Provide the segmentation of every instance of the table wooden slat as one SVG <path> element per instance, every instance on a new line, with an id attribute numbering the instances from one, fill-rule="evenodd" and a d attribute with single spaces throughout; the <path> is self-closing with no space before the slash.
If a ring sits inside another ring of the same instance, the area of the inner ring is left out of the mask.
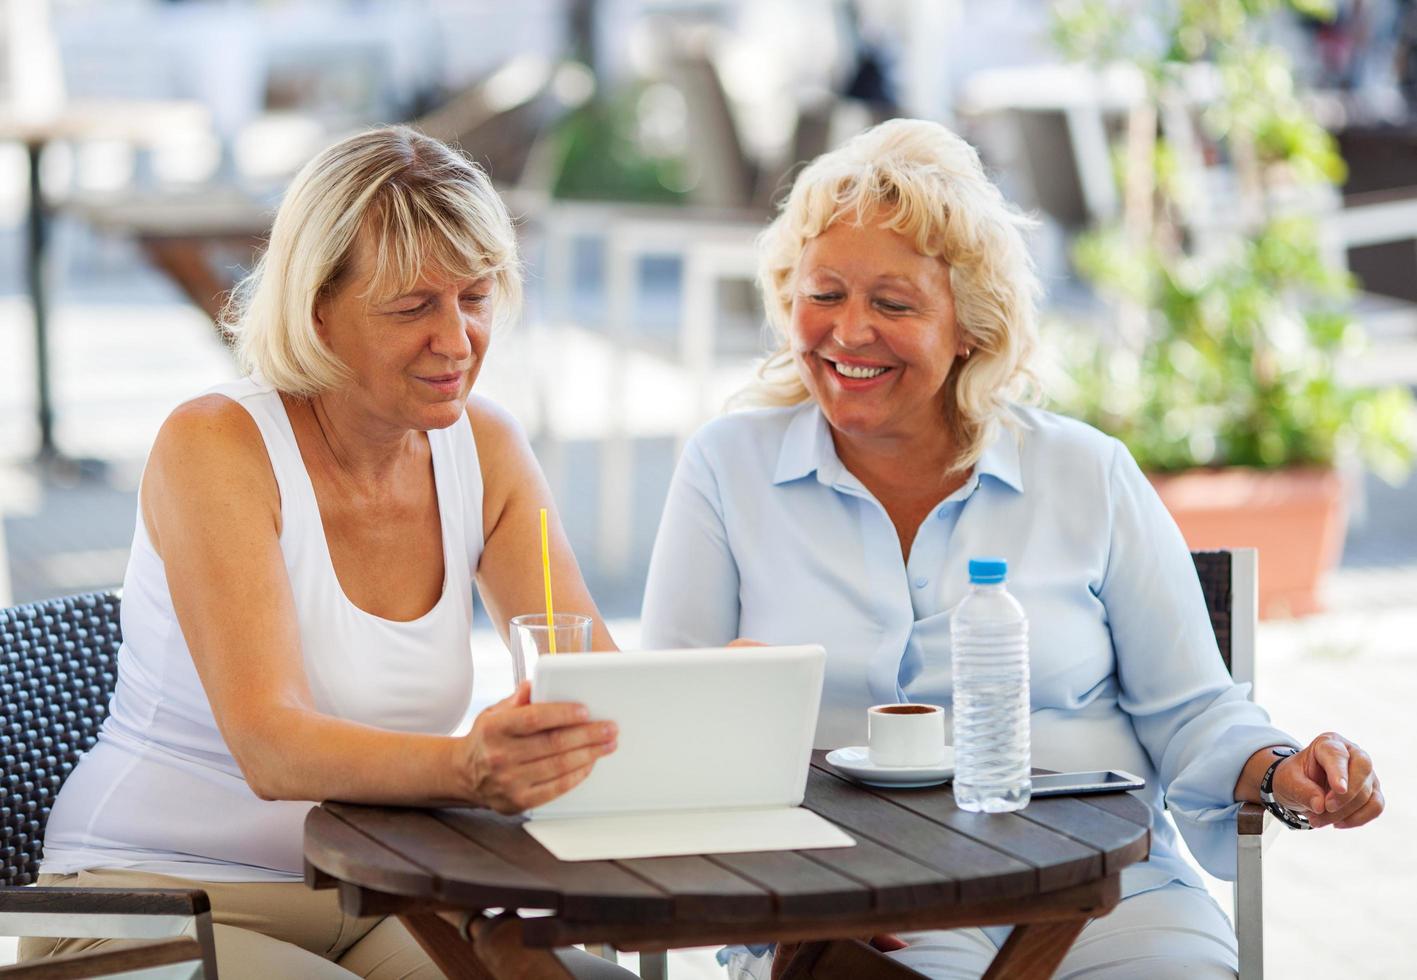
<path id="1" fill-rule="evenodd" d="M 857 845 L 848 848 L 814 849 L 797 852 L 821 864 L 867 885 L 873 892 L 873 908 L 883 912 L 917 908 L 923 905 L 957 901 L 959 888 L 954 880 L 866 837 L 856 835 Z"/>
<path id="2" fill-rule="evenodd" d="M 436 813 L 437 818 L 480 846 L 544 880 L 561 892 L 560 910 L 566 917 L 611 920 L 662 921 L 673 917 L 672 897 L 653 885 L 609 861 L 561 862 L 524 831 L 521 817 L 507 817 L 487 811 L 442 810 Z"/>
<path id="3" fill-rule="evenodd" d="M 1151 809 L 1146 803 L 1129 793 L 1116 793 L 1096 794 L 1076 797 L 1082 802 L 1150 829 L 1152 817 Z"/>
<path id="4" fill-rule="evenodd" d="M 951 788 L 947 785 L 928 789 L 898 790 L 868 789 L 872 793 L 1018 859 L 1034 868 L 1038 877 L 1038 890 L 1048 891 L 1083 883 L 1099 876 L 1104 868 L 1104 853 L 1095 848 L 1025 819 L 1017 814 L 985 814 L 962 811 L 955 802 Z"/>
<path id="5" fill-rule="evenodd" d="M 523 924 L 523 936 L 528 945 L 543 947 L 585 942 L 608 941 L 625 950 L 662 949 L 698 945 L 853 938 L 885 932 L 959 928 L 964 926 L 1009 925 L 1031 921 L 1046 921 L 1103 915 L 1120 901 L 1119 876 L 1111 875 L 1080 886 L 1034 896 L 951 905 L 922 906 L 918 909 L 821 916 L 795 921 L 768 920 L 754 923 L 717 923 L 705 920 L 665 924 L 607 923 L 595 920 L 577 921 L 554 916 L 526 919 Z"/>
<path id="6" fill-rule="evenodd" d="M 333 803 L 325 807 L 342 820 L 416 864 L 428 868 L 434 879 L 433 894 L 451 903 L 471 908 L 508 907 L 559 908 L 560 894 L 553 885 L 480 846 L 425 811 Z"/>
<path id="7" fill-rule="evenodd" d="M 774 910 L 774 900 L 771 893 L 729 869 L 702 857 L 686 856 L 636 859 L 617 861 L 620 866 L 674 896 L 674 918 L 679 920 L 710 919 L 721 921 L 754 921 L 771 916 Z"/>
<path id="8" fill-rule="evenodd" d="M 1146 857 L 1149 850 L 1149 832 L 1136 823 L 1087 804 L 1080 799 L 1067 797 L 1050 797 L 1031 801 L 1029 805 L 1018 813 L 1025 819 L 1099 849 L 1104 855 L 1104 868 L 1109 874 Z"/>
<path id="9" fill-rule="evenodd" d="M 751 880 L 773 894 L 778 917 L 782 919 L 804 918 L 827 913 L 846 913 L 871 910 L 874 895 L 869 887 L 795 852 L 753 852 L 749 853 L 712 855 L 710 860 Z"/>
<path id="10" fill-rule="evenodd" d="M 1037 892 L 1037 875 L 1032 867 L 997 850 L 978 846 L 978 842 L 896 805 L 882 806 L 882 801 L 839 778 L 814 768 L 809 771 L 809 784 L 805 806 L 857 836 L 864 836 L 930 867 L 958 884 L 960 901 L 1023 896 Z"/>
<path id="11" fill-rule="evenodd" d="M 393 894 L 427 898 L 432 896 L 432 879 L 428 871 L 378 843 L 334 815 L 324 806 L 310 809 L 305 822 L 305 856 L 308 861 L 327 874 L 342 881 L 353 882 Z"/>

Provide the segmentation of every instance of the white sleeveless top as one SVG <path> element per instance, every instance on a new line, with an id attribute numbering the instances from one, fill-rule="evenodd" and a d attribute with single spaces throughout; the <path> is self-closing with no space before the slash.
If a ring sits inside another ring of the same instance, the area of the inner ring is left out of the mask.
<path id="1" fill-rule="evenodd" d="M 303 822 L 311 802 L 263 801 L 250 790 L 218 729 L 173 609 L 164 566 L 147 535 L 140 507 L 124 582 L 117 687 L 97 742 L 64 783 L 47 825 L 42 872 L 66 873 L 95 868 L 125 868 L 213 881 L 287 880 L 301 874 Z M 464 717 L 472 693 L 472 578 L 481 555 L 483 486 L 474 437 L 466 421 L 428 433 L 442 533 L 445 573 L 442 596 L 428 613 L 413 622 L 388 621 L 361 610 L 346 598 L 334 572 L 315 495 L 279 393 L 256 380 L 248 379 L 210 389 L 239 403 L 253 417 L 261 433 L 279 487 L 282 516 L 280 545 L 294 595 L 304 665 L 318 710 L 348 720 L 399 731 L 449 734 Z"/>

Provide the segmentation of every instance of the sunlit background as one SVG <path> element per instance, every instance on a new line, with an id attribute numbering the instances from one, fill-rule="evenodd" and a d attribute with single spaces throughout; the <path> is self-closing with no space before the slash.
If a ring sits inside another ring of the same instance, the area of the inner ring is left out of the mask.
<path id="1" fill-rule="evenodd" d="M 1410 804 L 1417 744 L 1409 708 L 1417 696 L 1417 487 L 1408 476 L 1417 365 L 1417 6 L 1409 2 L 861 0 L 8 0 L 0 29 L 0 606 L 115 585 L 123 578 L 143 457 L 162 419 L 179 402 L 236 374 L 214 320 L 226 291 L 249 267 L 293 171 L 329 142 L 367 125 L 404 120 L 458 144 L 486 167 L 518 218 L 529 296 L 523 321 L 497 336 L 479 386 L 517 414 L 531 436 L 589 583 L 624 645 L 633 645 L 649 549 L 679 446 L 749 378 L 765 340 L 753 284 L 753 241 L 798 165 L 876 121 L 905 114 L 944 121 L 974 143 L 1006 195 L 1040 219 L 1031 243 L 1043 280 L 1051 403 L 1116 432 L 1154 473 L 1229 465 L 1338 472 L 1346 521 L 1330 533 L 1343 552 L 1310 607 L 1289 595 L 1275 600 L 1260 634 L 1258 697 L 1301 739 L 1334 727 L 1374 750 L 1392 810 L 1369 831 L 1285 839 L 1267 856 L 1267 963 L 1273 975 L 1396 976 L 1417 957 L 1407 900 L 1417 875 Z M 493 698 L 508 677 L 505 655 L 485 631 L 478 636 L 479 697 Z M 713 976 L 706 954 L 676 954 L 674 976 Z"/>

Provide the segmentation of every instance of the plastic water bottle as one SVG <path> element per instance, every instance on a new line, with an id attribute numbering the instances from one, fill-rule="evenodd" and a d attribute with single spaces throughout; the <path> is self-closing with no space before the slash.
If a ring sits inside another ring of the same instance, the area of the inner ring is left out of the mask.
<path id="1" fill-rule="evenodd" d="M 1008 566 L 1004 559 L 978 558 L 969 560 L 970 591 L 951 612 L 953 699 L 953 733 L 955 753 L 954 797 L 959 807 L 968 811 L 1003 812 L 1021 809 L 1029 802 L 1031 791 L 1028 623 L 1023 608 L 1004 586 Z"/>

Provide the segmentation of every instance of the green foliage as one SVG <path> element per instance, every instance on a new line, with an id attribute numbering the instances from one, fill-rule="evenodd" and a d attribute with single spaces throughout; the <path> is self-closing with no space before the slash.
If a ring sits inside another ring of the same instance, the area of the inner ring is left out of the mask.
<path id="1" fill-rule="evenodd" d="M 559 198 L 673 204 L 685 201 L 684 162 L 680 157 L 653 153 L 639 137 L 637 108 L 642 87 L 627 86 L 609 96 L 587 101 L 558 123 L 552 135 L 561 165 L 552 193 Z"/>
<path id="2" fill-rule="evenodd" d="M 1156 104 L 1175 98 L 1188 71 L 1208 70 L 1217 83 L 1200 117 L 1215 153 L 1258 174 L 1259 192 L 1235 203 L 1234 211 L 1257 216 L 1199 236 L 1177 219 L 1184 213 L 1180 156 L 1162 139 L 1144 159 L 1154 193 L 1140 240 L 1136 220 L 1087 232 L 1074 244 L 1073 259 L 1081 275 L 1120 310 L 1117 331 L 1063 330 L 1053 340 L 1064 361 L 1056 399 L 1060 408 L 1122 438 L 1144 468 L 1156 471 L 1236 465 L 1264 468 L 1328 464 L 1355 453 L 1388 480 L 1399 480 L 1411 465 L 1417 433 L 1412 395 L 1405 389 L 1366 390 L 1341 383 L 1335 362 L 1361 348 L 1363 337 L 1346 310 L 1352 286 L 1346 273 L 1325 260 L 1313 220 L 1271 206 L 1270 197 L 1343 180 L 1345 167 L 1332 138 L 1313 118 L 1296 90 L 1284 52 L 1258 42 L 1256 20 L 1286 7 L 1308 14 L 1323 13 L 1332 4 L 1282 0 L 1078 0 L 1059 4 L 1054 29 L 1060 48 L 1073 58 L 1101 61 L 1132 60 L 1149 80 Z M 1156 36 L 1138 42 L 1140 22 L 1150 23 Z M 1127 158 L 1119 155 L 1125 186 Z"/>
<path id="3" fill-rule="evenodd" d="M 1060 0 L 1054 5 L 1052 36 L 1055 44 L 1066 57 L 1077 60 L 1112 61 L 1125 56 L 1137 42 L 1131 33 L 1134 22 L 1124 16 L 1119 16 L 1115 3 L 1105 0 Z"/>

